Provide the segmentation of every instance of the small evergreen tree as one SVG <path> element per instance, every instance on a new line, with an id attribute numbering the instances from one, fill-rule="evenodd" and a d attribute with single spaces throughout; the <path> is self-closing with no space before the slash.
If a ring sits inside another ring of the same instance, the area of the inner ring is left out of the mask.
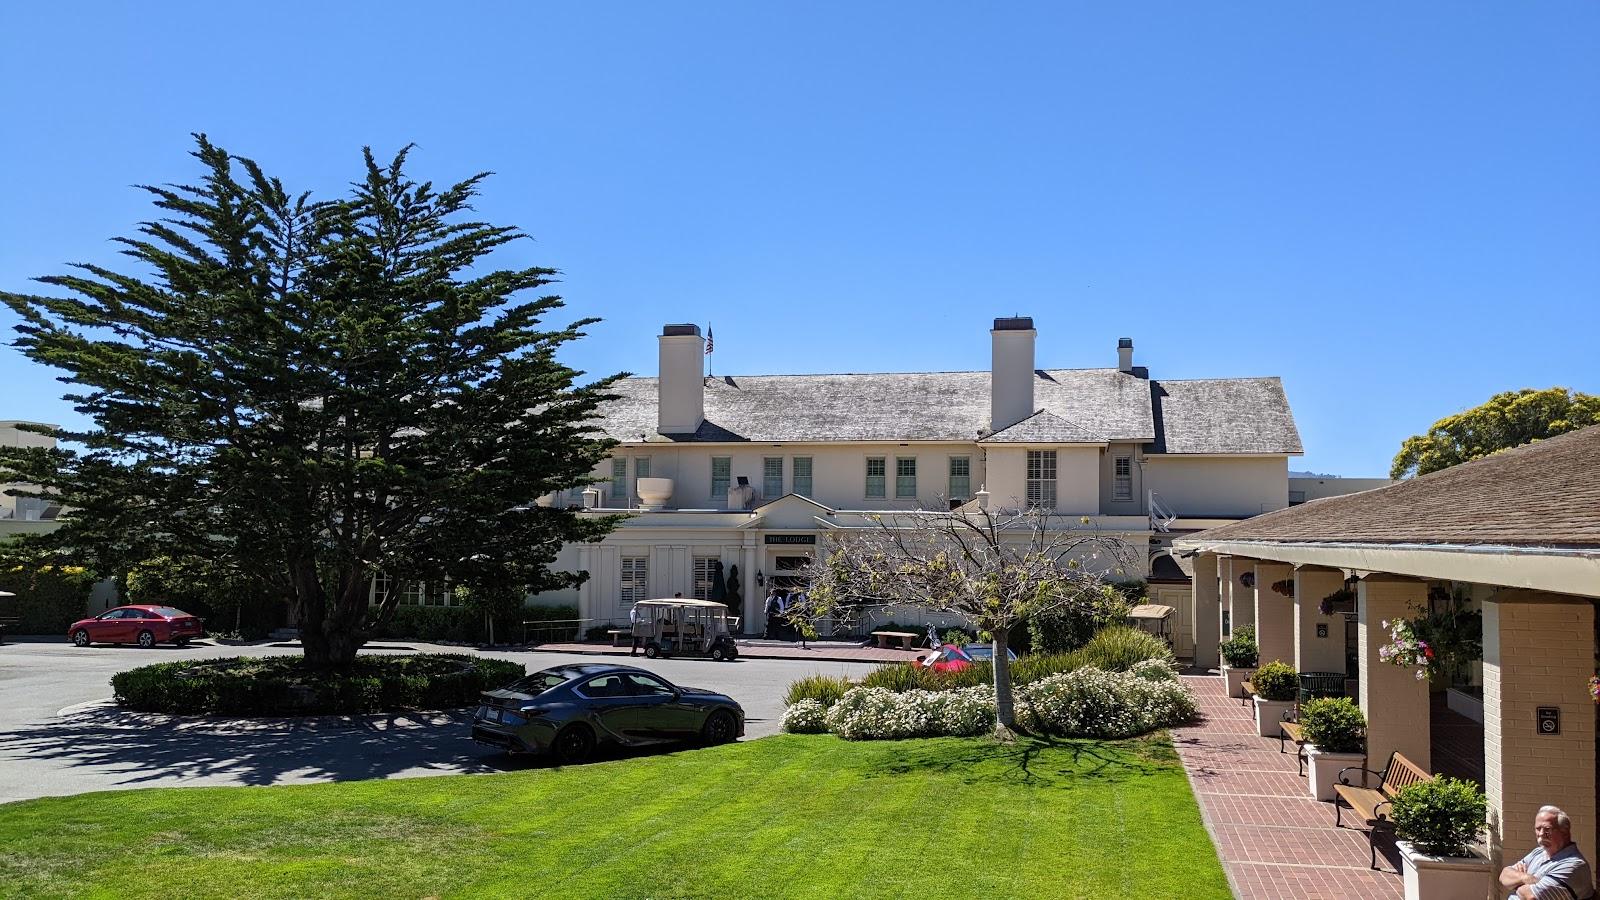
<path id="1" fill-rule="evenodd" d="M 371 625 L 389 615 L 407 584 L 523 585 L 535 591 L 575 585 L 584 575 L 548 569 L 563 542 L 598 540 L 615 522 L 533 505 L 534 498 L 584 482 L 612 445 L 590 423 L 617 375 L 584 385 L 555 355 L 594 319 L 545 330 L 540 321 L 563 305 L 557 296 L 522 297 L 552 281 L 551 268 L 490 269 L 485 257 L 523 236 L 514 228 L 473 221 L 467 215 L 484 173 L 442 189 L 406 176 L 407 150 L 381 165 L 368 150 L 360 179 L 339 200 L 315 201 L 197 135 L 201 184 L 147 187 L 162 215 L 120 241 L 140 269 L 135 275 L 95 265 L 40 279 L 59 295 L 0 294 L 22 320 L 15 345 L 32 360 L 60 369 L 90 427 L 58 434 L 65 447 L 0 452 L 0 481 L 23 481 L 73 511 L 58 531 L 25 540 L 19 549 L 37 556 L 72 548 L 108 572 L 156 557 L 213 560 L 246 574 L 292 606 L 310 665 L 324 669 L 348 667 Z M 368 608 L 375 577 L 381 572 L 389 588 Z"/>

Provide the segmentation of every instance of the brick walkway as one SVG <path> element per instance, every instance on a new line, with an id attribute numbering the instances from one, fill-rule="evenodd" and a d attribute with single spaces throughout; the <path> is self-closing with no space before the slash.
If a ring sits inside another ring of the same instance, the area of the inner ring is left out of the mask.
<path id="1" fill-rule="evenodd" d="M 1294 754 L 1279 752 L 1279 741 L 1256 735 L 1253 710 L 1224 695 L 1223 680 L 1217 676 L 1184 676 L 1184 682 L 1194 690 L 1203 719 L 1198 724 L 1172 730 L 1173 738 L 1234 892 L 1240 900 L 1278 900 L 1282 898 L 1400 898 L 1404 892 L 1391 845 L 1386 863 L 1381 843 L 1379 862 L 1391 871 L 1370 871 L 1368 845 L 1363 831 L 1335 827 L 1333 806 L 1310 797 L 1305 779 L 1297 775 Z"/>
<path id="2" fill-rule="evenodd" d="M 910 661 L 929 651 L 925 649 L 912 651 L 880 648 L 834 642 L 808 643 L 804 650 L 799 643 L 789 643 L 741 640 L 737 642 L 741 657 L 753 658 L 882 663 Z M 614 656 L 626 656 L 630 649 L 626 646 L 616 647 L 601 643 L 545 643 L 530 646 L 530 650 Z"/>

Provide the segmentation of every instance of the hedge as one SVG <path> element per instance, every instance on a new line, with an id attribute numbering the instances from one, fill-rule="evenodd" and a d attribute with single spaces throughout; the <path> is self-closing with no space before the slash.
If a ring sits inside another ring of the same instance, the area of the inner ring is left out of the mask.
<path id="1" fill-rule="evenodd" d="M 287 656 L 183 661 L 144 666 L 114 675 L 111 681 L 117 703 L 129 710 L 177 714 L 283 715 L 388 712 L 416 709 L 448 709 L 475 705 L 482 691 L 502 687 L 526 674 L 522 664 L 455 654 L 359 655 L 349 671 L 337 673 L 317 672 L 306 667 L 302 657 Z"/>
<path id="2" fill-rule="evenodd" d="M 398 606 L 388 621 L 371 630 L 371 637 L 377 639 L 402 639 L 478 643 L 488 639 L 485 618 L 481 611 L 458 606 Z M 514 617 L 498 620 L 495 627 L 496 641 L 502 643 L 521 640 L 523 635 L 522 621 L 576 620 L 580 616 L 575 606 L 532 606 L 521 608 Z M 570 639 L 573 635 L 565 635 L 563 639 Z"/>
<path id="3" fill-rule="evenodd" d="M 65 634 L 72 623 L 87 616 L 89 597 L 97 579 L 84 568 L 71 566 L 48 566 L 37 569 L 18 567 L 0 570 L 0 589 L 17 595 L 13 602 L 20 622 L 8 630 L 14 633 L 32 635 Z"/>

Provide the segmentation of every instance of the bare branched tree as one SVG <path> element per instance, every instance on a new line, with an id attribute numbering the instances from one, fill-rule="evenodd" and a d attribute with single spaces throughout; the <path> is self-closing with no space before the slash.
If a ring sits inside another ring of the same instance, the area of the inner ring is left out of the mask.
<path id="1" fill-rule="evenodd" d="M 1015 724 L 1008 649 L 1009 630 L 1036 615 L 1092 604 L 1108 579 L 1122 574 L 1134 562 L 1134 549 L 1125 541 L 1100 533 L 1086 517 L 1071 521 L 1043 508 L 993 511 L 971 504 L 949 512 L 903 512 L 869 516 L 862 527 L 842 528 L 827 535 L 819 560 L 805 572 L 811 587 L 789 614 L 797 620 L 849 620 L 871 605 L 900 606 L 961 617 L 993 636 L 997 737 L 1007 737 Z"/>

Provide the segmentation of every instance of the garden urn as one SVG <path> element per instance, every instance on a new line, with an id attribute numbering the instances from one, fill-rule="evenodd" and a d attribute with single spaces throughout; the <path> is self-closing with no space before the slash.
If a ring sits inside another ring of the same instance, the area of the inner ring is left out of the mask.
<path id="1" fill-rule="evenodd" d="M 1409 841 L 1399 840 L 1396 844 L 1402 860 L 1403 887 L 1405 900 L 1455 900 L 1459 898 L 1484 898 L 1490 896 L 1493 875 L 1491 861 L 1478 856 L 1456 857 L 1433 856 L 1419 851 Z"/>
<path id="2" fill-rule="evenodd" d="M 1280 701 L 1267 699 L 1257 696 L 1254 700 L 1258 734 L 1264 737 L 1276 738 L 1280 736 L 1280 725 L 1284 719 L 1284 714 L 1295 706 L 1295 701 L 1291 700 Z"/>
<path id="3" fill-rule="evenodd" d="M 1307 756 L 1308 786 L 1311 795 L 1321 802 L 1334 801 L 1336 797 L 1334 788 L 1338 783 L 1341 769 L 1365 766 L 1365 753 L 1338 753 L 1322 751 L 1314 745 L 1308 744 L 1303 749 Z M 1353 771 L 1347 773 L 1347 784 L 1362 786 L 1365 773 Z"/>
<path id="4" fill-rule="evenodd" d="M 1222 668 L 1227 696 L 1235 698 L 1244 698 L 1242 684 L 1251 678 L 1256 671 L 1255 667 L 1236 668 L 1225 665 Z"/>

